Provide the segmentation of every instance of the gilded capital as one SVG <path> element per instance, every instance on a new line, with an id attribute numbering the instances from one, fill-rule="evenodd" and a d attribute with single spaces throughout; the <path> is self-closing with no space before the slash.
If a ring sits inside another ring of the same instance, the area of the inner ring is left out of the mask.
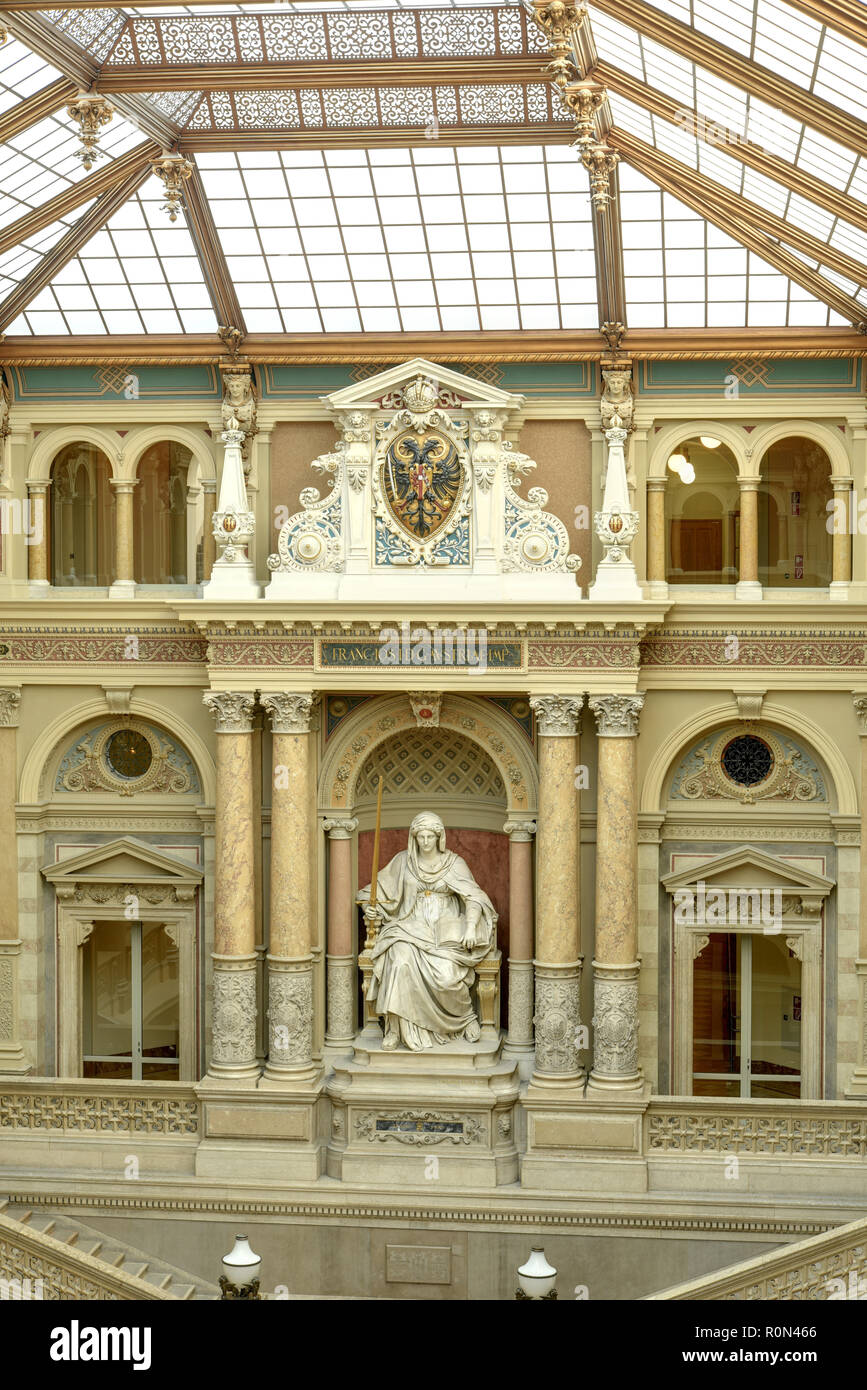
<path id="1" fill-rule="evenodd" d="M 313 693 L 299 694 L 281 692 L 264 694 L 260 698 L 260 703 L 269 715 L 273 733 L 306 734 L 311 731 L 311 721 L 314 703 Z"/>
<path id="2" fill-rule="evenodd" d="M 580 732 L 580 717 L 584 699 L 583 695 L 571 696 L 554 695 L 531 697 L 529 704 L 537 716 L 539 734 L 544 737 L 572 737 Z"/>
<path id="3" fill-rule="evenodd" d="M 215 716 L 217 733 L 250 733 L 252 729 L 252 717 L 255 706 L 254 696 L 247 692 L 210 692 L 203 694 L 203 701 Z"/>
<path id="4" fill-rule="evenodd" d="M 644 692 L 632 695 L 616 694 L 591 697 L 588 703 L 596 718 L 599 737 L 633 737 L 637 735 L 639 716 L 645 701 Z"/>
<path id="5" fill-rule="evenodd" d="M 0 727 L 17 727 L 19 722 L 20 691 L 16 689 L 5 688 L 0 690 Z"/>

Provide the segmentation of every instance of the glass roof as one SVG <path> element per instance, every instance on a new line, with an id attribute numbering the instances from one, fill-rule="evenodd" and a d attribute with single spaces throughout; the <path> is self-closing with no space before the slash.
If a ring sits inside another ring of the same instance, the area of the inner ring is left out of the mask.
<path id="1" fill-rule="evenodd" d="M 250 331 L 406 331 L 434 329 L 593 328 L 598 318 L 590 205 L 583 171 L 568 147 L 450 148 L 432 144 L 416 149 L 228 153 L 200 155 L 203 182 L 238 297 Z"/>
<path id="2" fill-rule="evenodd" d="M 271 4 L 45 9 L 37 18 L 88 52 L 120 93 L 138 94 L 137 128 L 117 112 L 98 143 L 114 159 L 148 137 L 147 107 L 174 124 L 181 151 L 198 165 L 218 248 L 202 246 L 208 227 L 166 217 L 162 184 L 152 178 L 46 286 L 37 274 L 46 253 L 93 205 L 85 203 L 0 256 L 0 301 L 32 274 L 35 295 L 7 334 L 214 333 L 217 321 L 201 266 L 219 252 L 250 333 L 598 329 L 600 299 L 588 176 L 570 142 L 572 117 L 543 73 L 547 42 L 516 0 L 279 0 Z M 729 81 L 637 31 L 642 18 L 627 2 L 613 15 L 589 6 L 593 46 L 612 74 L 604 120 L 624 142 L 609 220 L 624 249 L 621 295 L 629 328 L 828 327 L 852 322 L 856 305 L 867 305 L 867 221 L 852 206 L 867 204 L 867 153 L 845 147 L 823 130 L 820 105 L 811 126 L 754 94 L 746 75 Z M 651 10 L 678 20 L 768 75 L 776 75 L 867 126 L 864 48 L 780 0 L 646 0 Z M 63 106 L 0 146 L 0 231 L 87 176 L 76 156 L 79 141 Z M 63 75 L 60 44 L 53 66 L 14 37 L 0 48 L 0 117 Z M 845 296 L 853 303 L 848 319 L 790 278 L 793 258 Z M 256 76 L 214 87 L 208 64 L 256 65 Z M 268 65 L 298 62 L 323 68 L 295 85 L 267 74 Z M 688 180 L 706 179 L 705 205 L 690 206 L 652 180 L 652 171 L 695 204 Z M 751 142 L 750 158 L 742 161 L 720 145 L 719 129 Z M 359 64 L 351 84 L 329 81 L 329 63 L 335 59 Z M 443 65 L 443 76 L 411 81 L 415 61 Z M 830 187 L 852 201 L 832 210 L 824 194 Z M 668 119 L 654 112 L 646 90 L 667 101 Z"/>

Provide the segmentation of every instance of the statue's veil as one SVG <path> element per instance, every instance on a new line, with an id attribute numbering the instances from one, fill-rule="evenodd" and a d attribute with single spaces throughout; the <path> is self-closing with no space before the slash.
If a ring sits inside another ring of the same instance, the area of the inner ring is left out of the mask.
<path id="1" fill-rule="evenodd" d="M 430 830 L 435 832 L 437 836 L 437 848 L 441 854 L 445 852 L 446 846 L 446 834 L 444 825 L 439 816 L 431 812 L 422 812 L 414 818 L 409 828 L 408 841 L 408 863 L 413 872 L 418 871 L 417 846 L 416 833 L 421 830 Z"/>

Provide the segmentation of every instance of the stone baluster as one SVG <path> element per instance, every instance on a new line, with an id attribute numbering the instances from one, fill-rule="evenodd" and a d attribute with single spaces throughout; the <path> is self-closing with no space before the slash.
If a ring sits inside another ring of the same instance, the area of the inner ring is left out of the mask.
<path id="1" fill-rule="evenodd" d="M 214 1080 L 248 1082 L 260 1076 L 256 1056 L 256 983 L 252 723 L 255 701 L 249 692 L 205 692 L 204 702 L 217 718 L 217 782 L 215 828 L 215 930 L 213 964 L 212 1056 L 208 1074 Z"/>
<path id="2" fill-rule="evenodd" d="M 504 825 L 504 832 L 510 836 L 509 856 L 510 866 L 509 893 L 509 1004 L 506 1055 L 529 1054 L 533 1052 L 534 974 L 534 923 L 532 846 L 537 823 L 531 820 L 509 821 Z"/>
<path id="3" fill-rule="evenodd" d="M 279 693 L 262 694 L 259 701 L 270 717 L 272 730 L 271 861 L 269 950 L 267 958 L 269 1055 L 262 1083 L 293 1085 L 314 1080 L 322 1070 L 313 1065 L 313 947 L 315 943 L 311 875 L 313 821 L 310 811 L 310 736 L 314 697 L 312 693 Z"/>
<path id="4" fill-rule="evenodd" d="M 645 1088 L 638 1062 L 638 978 L 640 963 L 637 957 L 637 773 L 636 742 L 638 719 L 645 698 L 643 694 L 615 694 L 588 699 L 598 725 L 598 774 L 596 876 L 596 918 L 594 972 L 594 1059 L 587 1093 L 632 1094 Z"/>
<path id="5" fill-rule="evenodd" d="M 326 1045 L 344 1051 L 351 1045 L 355 1035 L 355 1008 L 358 974 L 356 954 L 353 949 L 353 926 L 356 914 L 352 882 L 352 838 L 359 824 L 356 818 L 325 819 L 322 825 L 329 839 L 328 872 L 326 1008 Z"/>
<path id="6" fill-rule="evenodd" d="M 22 1075 L 32 1069 L 25 1056 L 21 1037 L 20 998 L 22 957 L 19 933 L 18 857 L 15 809 L 18 780 L 17 757 L 17 734 L 20 693 L 18 689 L 1 689 L 0 694 L 0 870 L 5 891 L 0 896 L 0 1075 Z"/>
<path id="7" fill-rule="evenodd" d="M 758 577 L 758 553 L 759 539 L 758 516 L 758 489 L 761 481 L 758 477 L 746 478 L 742 477 L 738 479 L 740 515 L 740 563 L 738 581 L 735 588 L 735 598 L 741 600 L 762 600 L 763 592 Z"/>
<path id="8" fill-rule="evenodd" d="M 576 1087 L 584 1082 L 584 1071 L 579 1055 L 581 957 L 580 952 L 580 899 L 577 849 L 579 833 L 579 805 L 575 782 L 575 770 L 578 759 L 578 734 L 583 695 L 550 695 L 530 698 L 538 721 L 539 803 L 537 819 L 535 991 L 535 1067 L 532 1085 Z"/>

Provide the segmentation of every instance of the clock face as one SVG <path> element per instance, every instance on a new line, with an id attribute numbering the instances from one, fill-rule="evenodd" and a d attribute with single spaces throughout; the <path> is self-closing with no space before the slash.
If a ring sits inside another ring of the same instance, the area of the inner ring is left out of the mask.
<path id="1" fill-rule="evenodd" d="M 129 779 L 141 778 L 151 766 L 153 755 L 151 746 L 147 739 L 139 732 L 127 729 L 118 731 L 111 736 L 106 746 L 105 755 L 110 767 L 118 776 Z"/>

